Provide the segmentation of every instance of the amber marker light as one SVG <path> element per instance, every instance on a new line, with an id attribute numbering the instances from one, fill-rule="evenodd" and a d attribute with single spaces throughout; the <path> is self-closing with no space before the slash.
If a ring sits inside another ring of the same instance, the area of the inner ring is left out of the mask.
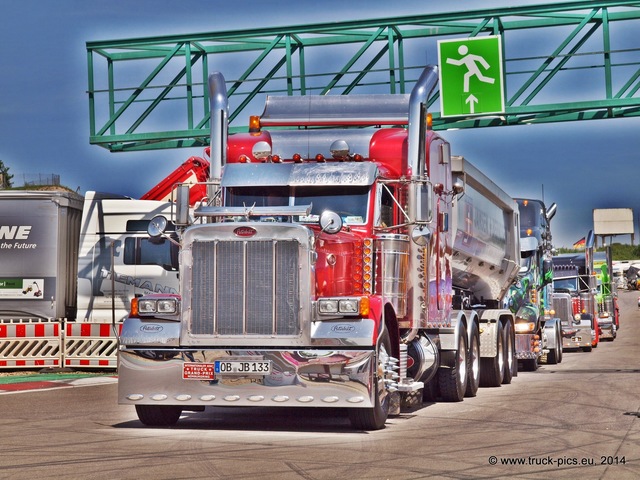
<path id="1" fill-rule="evenodd" d="M 360 300 L 360 315 L 362 316 L 366 316 L 369 314 L 370 310 L 370 301 L 369 297 L 362 297 Z"/>
<path id="2" fill-rule="evenodd" d="M 249 123 L 249 132 L 252 133 L 256 133 L 260 132 L 260 117 L 258 116 L 250 116 Z"/>
<path id="3" fill-rule="evenodd" d="M 132 298 L 130 304 L 131 308 L 130 312 L 130 316 L 135 317 L 139 316 L 138 315 L 138 298 Z"/>

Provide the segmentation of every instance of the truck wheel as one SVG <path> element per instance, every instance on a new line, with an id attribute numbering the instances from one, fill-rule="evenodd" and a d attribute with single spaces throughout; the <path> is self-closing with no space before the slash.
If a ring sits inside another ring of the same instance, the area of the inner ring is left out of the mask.
<path id="1" fill-rule="evenodd" d="M 436 402 L 438 395 L 438 389 L 437 378 L 435 377 L 428 382 L 424 385 L 422 397 L 424 402 Z"/>
<path id="2" fill-rule="evenodd" d="M 586 347 L 583 347 L 583 351 L 586 352 L 590 352 L 592 351 L 592 347 L 590 346 Z"/>
<path id="3" fill-rule="evenodd" d="M 522 360 L 524 369 L 526 371 L 532 372 L 537 370 L 538 368 L 538 360 L 539 359 L 536 358 L 532 359 L 526 359 Z"/>
<path id="4" fill-rule="evenodd" d="M 504 355 L 504 368 L 502 380 L 502 384 L 510 384 L 513 378 L 517 373 L 517 361 L 515 357 L 515 341 L 512 324 L 508 321 L 504 327 L 503 331 Z"/>
<path id="5" fill-rule="evenodd" d="M 556 346 L 553 350 L 549 351 L 547 355 L 547 359 L 546 363 L 550 365 L 554 365 L 560 363 L 561 359 L 561 343 L 559 343 L 559 335 L 557 330 L 555 328 Z"/>
<path id="6" fill-rule="evenodd" d="M 496 356 L 489 358 L 482 358 L 481 361 L 480 380 L 483 387 L 497 387 L 501 385 L 503 378 L 503 374 L 505 366 L 504 355 L 504 338 L 502 325 L 499 321 L 496 325 Z"/>
<path id="7" fill-rule="evenodd" d="M 363 408 L 349 409 L 349 416 L 352 427 L 359 430 L 378 430 L 384 428 L 389 412 L 389 406 L 390 396 L 385 386 L 385 378 L 392 373 L 389 362 L 391 349 L 390 344 L 390 338 L 388 332 L 385 330 L 379 343 L 377 354 L 377 368 L 374 388 L 375 390 L 375 404 L 373 408 Z"/>
<path id="8" fill-rule="evenodd" d="M 442 400 L 450 402 L 459 402 L 463 400 L 466 389 L 467 383 L 468 364 L 467 357 L 467 339 L 466 328 L 461 325 L 458 334 L 456 345 L 456 352 L 455 365 L 450 368 L 439 368 L 437 376 Z"/>
<path id="9" fill-rule="evenodd" d="M 465 397 L 475 397 L 480 385 L 480 374 L 481 370 L 480 363 L 480 341 L 478 328 L 477 324 L 473 323 L 471 325 L 471 343 L 469 347 L 468 363 L 467 384 L 465 392 Z"/>
<path id="10" fill-rule="evenodd" d="M 563 344 L 561 327 L 559 327 L 557 331 L 558 339 L 557 338 L 558 344 L 558 364 L 562 363 L 563 355 Z"/>
<path id="11" fill-rule="evenodd" d="M 179 406 L 165 405 L 135 405 L 136 412 L 139 419 L 144 425 L 162 427 L 175 425 L 179 419 L 183 409 Z"/>

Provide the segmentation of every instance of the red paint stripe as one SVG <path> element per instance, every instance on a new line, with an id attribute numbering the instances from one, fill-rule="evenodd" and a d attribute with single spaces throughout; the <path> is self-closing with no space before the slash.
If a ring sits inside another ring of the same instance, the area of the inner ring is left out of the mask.
<path id="1" fill-rule="evenodd" d="M 5 391 L 15 391 L 28 390 L 43 389 L 63 386 L 64 387 L 71 387 L 71 385 L 66 384 L 58 382 L 44 381 L 36 381 L 34 382 L 25 382 L 12 384 L 8 384 L 0 385 L 0 390 Z"/>
<path id="2" fill-rule="evenodd" d="M 43 324 L 36 324 L 35 327 L 35 336 L 37 337 L 41 337 L 45 336 L 45 325 Z"/>
<path id="3" fill-rule="evenodd" d="M 109 337 L 111 333 L 111 325 L 109 324 L 101 324 L 100 327 L 100 337 Z"/>
<path id="4" fill-rule="evenodd" d="M 91 329 L 92 325 L 90 324 L 88 324 L 84 323 L 86 324 L 81 324 L 81 336 L 91 336 Z"/>
<path id="5" fill-rule="evenodd" d="M 16 324 L 16 332 L 15 336 L 18 337 L 26 337 L 26 325 L 22 324 L 18 324 L 17 326 Z"/>

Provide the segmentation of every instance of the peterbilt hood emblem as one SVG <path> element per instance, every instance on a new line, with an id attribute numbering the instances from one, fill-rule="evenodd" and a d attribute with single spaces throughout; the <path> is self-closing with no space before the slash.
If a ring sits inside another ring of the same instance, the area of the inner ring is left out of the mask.
<path id="1" fill-rule="evenodd" d="M 330 329 L 334 332 L 339 333 L 350 333 L 354 331 L 355 331 L 355 327 L 353 325 L 343 324 L 339 324 L 334 326 Z"/>
<path id="2" fill-rule="evenodd" d="M 140 331 L 144 333 L 157 333 L 161 332 L 164 328 L 160 325 L 156 324 L 145 324 L 147 325 L 143 325 L 140 327 Z"/>
<path id="3" fill-rule="evenodd" d="M 235 229 L 234 228 L 233 232 L 236 236 L 241 237 L 250 237 L 254 236 L 257 232 L 254 228 L 250 227 L 239 227 Z"/>

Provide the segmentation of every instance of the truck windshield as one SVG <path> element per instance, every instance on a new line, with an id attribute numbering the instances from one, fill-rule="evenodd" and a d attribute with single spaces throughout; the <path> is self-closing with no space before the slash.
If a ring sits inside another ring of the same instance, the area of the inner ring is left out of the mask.
<path id="1" fill-rule="evenodd" d="M 336 212 L 348 224 L 366 224 L 368 209 L 368 198 L 370 187 L 366 186 L 321 186 L 298 186 L 294 187 L 282 186 L 227 187 L 225 197 L 225 206 L 256 207 L 313 205 L 310 215 L 296 219 L 301 222 L 317 222 L 324 211 L 329 210 Z"/>
<path id="2" fill-rule="evenodd" d="M 366 222 L 367 214 L 369 187 L 365 186 L 350 187 L 338 186 L 332 186 L 312 187 L 305 186 L 294 188 L 294 205 L 305 205 L 312 204 L 312 209 L 311 214 L 307 217 L 300 217 L 300 222 L 317 222 L 320 216 L 325 210 L 329 210 L 333 211 L 342 217 L 343 221 L 348 224 L 362 224 Z"/>
<path id="3" fill-rule="evenodd" d="M 567 290 L 571 292 L 575 292 L 578 290 L 577 285 L 577 277 L 572 277 L 570 278 L 554 279 L 553 286 L 555 290 Z"/>

